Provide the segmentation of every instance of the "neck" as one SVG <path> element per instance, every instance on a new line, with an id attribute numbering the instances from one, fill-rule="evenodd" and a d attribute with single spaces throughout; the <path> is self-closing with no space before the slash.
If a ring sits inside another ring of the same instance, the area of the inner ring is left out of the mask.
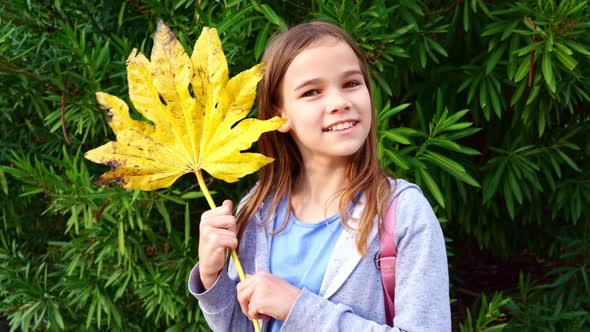
<path id="1" fill-rule="evenodd" d="M 338 212 L 339 198 L 338 193 L 347 186 L 348 182 L 346 175 L 346 162 L 315 162 L 305 162 L 304 167 L 295 182 L 292 193 L 291 203 L 294 213 L 300 220 L 312 222 L 322 220 Z"/>

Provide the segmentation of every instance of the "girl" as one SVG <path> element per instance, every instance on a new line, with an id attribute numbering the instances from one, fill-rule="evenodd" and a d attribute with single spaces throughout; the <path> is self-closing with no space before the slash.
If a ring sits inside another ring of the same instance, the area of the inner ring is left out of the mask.
<path id="1" fill-rule="evenodd" d="M 249 318 L 262 320 L 262 331 L 451 331 L 446 253 L 442 231 L 430 205 L 418 187 L 403 180 L 389 179 L 379 167 L 376 155 L 376 128 L 366 63 L 360 50 L 347 34 L 333 24 L 312 22 L 299 25 L 275 37 L 265 51 L 266 70 L 258 92 L 258 117 L 265 120 L 278 114 L 288 120 L 278 131 L 264 134 L 258 143 L 259 152 L 274 158 L 274 162 L 261 169 L 259 182 L 242 201 L 236 217 L 232 216 L 232 202 L 227 200 L 219 207 L 202 214 L 199 239 L 199 262 L 191 272 L 188 289 L 196 298 L 211 328 L 216 331 L 241 331 L 254 330 Z M 395 232 L 397 254 L 394 322 L 386 322 L 383 290 L 380 271 L 375 262 L 379 249 L 379 237 L 385 212 L 395 196 L 397 198 Z M 239 256 L 248 278 L 240 283 L 233 262 L 224 270 L 227 249 L 239 247 Z"/>

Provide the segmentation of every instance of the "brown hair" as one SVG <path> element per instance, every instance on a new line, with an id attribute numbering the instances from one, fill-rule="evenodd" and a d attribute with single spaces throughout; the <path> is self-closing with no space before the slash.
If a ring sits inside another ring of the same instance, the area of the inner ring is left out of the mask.
<path id="1" fill-rule="evenodd" d="M 313 43 L 325 37 L 331 37 L 347 43 L 356 54 L 365 83 L 371 96 L 367 64 L 364 56 L 354 41 L 341 28 L 329 23 L 315 21 L 298 25 L 273 37 L 266 49 L 263 58 L 265 65 L 265 75 L 258 87 L 258 119 L 267 119 L 278 115 L 278 107 L 281 103 L 280 87 L 287 69 L 293 60 L 300 52 Z M 358 252 L 365 255 L 367 238 L 372 229 L 374 216 L 378 215 L 380 231 L 382 222 L 392 190 L 389 185 L 386 174 L 380 169 L 376 149 L 377 142 L 375 124 L 375 113 L 373 110 L 371 128 L 364 144 L 351 159 L 347 167 L 348 187 L 340 193 L 339 210 L 344 228 L 351 229 L 348 220 L 351 216 L 349 210 L 350 203 L 358 203 L 355 194 L 363 192 L 366 198 L 366 205 L 356 228 L 356 244 Z M 258 184 L 237 215 L 238 237 L 240 240 L 247 225 L 268 195 L 273 195 L 269 211 L 275 211 L 283 197 L 290 201 L 293 181 L 299 173 L 303 163 L 300 152 L 291 135 L 275 131 L 263 134 L 257 144 L 259 152 L 276 160 L 260 170 Z M 262 222 L 270 222 L 268 213 Z M 288 213 L 291 209 L 290 204 L 287 204 Z M 284 222 L 279 231 L 287 224 Z"/>

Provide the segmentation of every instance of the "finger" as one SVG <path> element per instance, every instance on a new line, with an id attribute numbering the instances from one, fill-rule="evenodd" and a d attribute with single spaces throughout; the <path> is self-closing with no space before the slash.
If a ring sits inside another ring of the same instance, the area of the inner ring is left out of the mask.
<path id="1" fill-rule="evenodd" d="M 252 282 L 251 278 L 250 280 L 251 275 L 247 274 L 245 274 L 245 279 L 238 282 L 236 286 L 238 291 L 241 291 L 249 286 Z"/>
<path id="2" fill-rule="evenodd" d="M 221 229 L 215 229 L 206 233 L 204 237 L 204 241 L 212 247 L 223 248 L 223 249 L 228 248 L 234 249 L 238 246 L 238 241 L 234 232 L 229 230 Z"/>
<path id="3" fill-rule="evenodd" d="M 253 319 L 248 313 L 250 301 L 252 295 L 254 291 L 254 287 L 252 287 L 252 283 L 247 282 L 243 281 L 238 283 L 236 287 L 237 293 L 237 298 L 243 313 L 246 316 L 250 319 Z"/>
<path id="4" fill-rule="evenodd" d="M 253 294 L 250 298 L 247 311 L 247 315 L 251 320 L 258 319 L 257 317 L 258 317 L 263 314 L 263 310 L 258 303 L 258 301 L 256 301 L 255 294 Z"/>
<path id="5" fill-rule="evenodd" d="M 234 216 L 230 215 L 219 215 L 221 216 L 216 216 L 205 219 L 204 218 L 201 222 L 203 226 L 210 226 L 215 228 L 219 228 L 231 230 L 235 229 L 236 225 L 236 220 Z"/>

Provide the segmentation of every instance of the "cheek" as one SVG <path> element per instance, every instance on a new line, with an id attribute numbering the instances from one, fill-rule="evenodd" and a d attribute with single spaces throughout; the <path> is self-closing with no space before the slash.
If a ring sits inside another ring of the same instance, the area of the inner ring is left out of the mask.
<path id="1" fill-rule="evenodd" d="M 362 108 L 365 113 L 371 114 L 372 112 L 372 104 L 370 95 L 367 89 L 364 89 L 363 93 L 359 96 L 359 101 L 358 101 Z"/>

